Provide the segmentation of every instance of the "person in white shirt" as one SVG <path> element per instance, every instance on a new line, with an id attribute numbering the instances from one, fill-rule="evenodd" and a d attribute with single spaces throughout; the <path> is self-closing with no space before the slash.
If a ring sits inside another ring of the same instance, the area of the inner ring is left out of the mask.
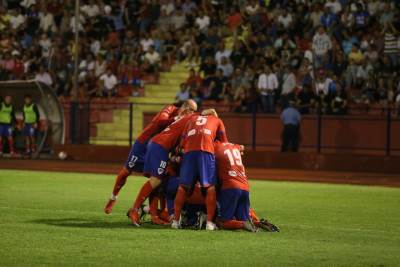
<path id="1" fill-rule="evenodd" d="M 196 18 L 195 23 L 201 31 L 206 31 L 208 27 L 210 24 L 210 18 L 202 11 L 200 11 L 199 14 L 200 15 Z"/>
<path id="2" fill-rule="evenodd" d="M 40 41 L 39 39 L 39 44 L 42 50 L 42 56 L 46 58 L 48 58 L 50 56 L 50 52 L 52 44 L 51 40 L 48 38 L 47 34 L 42 34 L 41 37 Z"/>
<path id="3" fill-rule="evenodd" d="M 45 9 L 44 12 L 39 14 L 40 19 L 40 23 L 39 25 L 41 30 L 44 32 L 54 31 L 55 29 L 55 25 L 54 16 Z"/>
<path id="4" fill-rule="evenodd" d="M 144 57 L 150 64 L 153 68 L 157 69 L 160 61 L 160 56 L 158 52 L 156 50 L 155 52 L 155 47 L 152 45 L 151 45 L 146 53 L 145 53 Z"/>
<path id="5" fill-rule="evenodd" d="M 289 65 L 285 67 L 285 72 L 283 76 L 282 92 L 280 93 L 283 95 L 288 95 L 292 93 L 296 87 L 296 76 Z"/>
<path id="6" fill-rule="evenodd" d="M 337 0 L 328 0 L 330 1 L 326 2 L 325 6 L 323 7 L 328 8 L 326 7 L 330 8 L 331 12 L 335 13 L 333 14 L 338 14 L 342 9 L 341 3 Z"/>
<path id="7" fill-rule="evenodd" d="M 141 47 L 142 45 L 142 50 L 145 52 L 147 52 L 150 46 L 154 45 L 154 41 L 153 40 L 147 32 L 144 39 L 140 40 Z"/>
<path id="8" fill-rule="evenodd" d="M 85 18 L 81 13 L 79 16 L 78 26 L 78 30 L 81 31 L 85 30 L 83 28 L 83 24 L 85 24 Z M 75 33 L 75 16 L 72 16 L 70 22 L 70 28 L 73 33 Z"/>
<path id="9" fill-rule="evenodd" d="M 282 13 L 282 14 L 279 15 L 278 19 L 278 23 L 279 23 L 284 27 L 282 28 L 288 29 L 291 25 L 293 21 L 292 15 L 285 9 L 284 9 Z"/>
<path id="10" fill-rule="evenodd" d="M 41 82 L 49 86 L 51 86 L 53 83 L 53 81 L 50 75 L 45 69 L 43 66 L 40 66 L 39 69 L 39 71 L 35 76 L 34 80 Z"/>
<path id="11" fill-rule="evenodd" d="M 23 8 L 29 9 L 31 6 L 36 4 L 36 0 L 24 0 L 20 2 L 20 6 L 25 7 Z"/>
<path id="12" fill-rule="evenodd" d="M 116 93 L 116 86 L 118 83 L 118 81 L 116 77 L 112 72 L 110 68 L 108 68 L 106 72 L 102 76 L 101 75 L 99 79 L 102 83 L 102 87 L 101 85 L 103 96 L 107 96 L 110 97 L 115 95 Z"/>
<path id="13" fill-rule="evenodd" d="M 90 0 L 89 3 L 89 4 L 82 6 L 82 8 L 81 9 L 84 14 L 87 15 L 88 18 L 92 18 L 98 16 L 100 13 L 100 9 L 99 7 L 94 0 Z"/>
<path id="14" fill-rule="evenodd" d="M 312 48 L 315 55 L 315 57 L 314 61 L 317 68 L 321 66 L 324 57 L 328 52 L 328 51 L 332 49 L 332 43 L 331 38 L 327 35 L 323 26 L 319 26 L 319 27 L 313 38 L 312 44 Z"/>
<path id="15" fill-rule="evenodd" d="M 178 92 L 175 99 L 178 101 L 185 101 L 189 99 L 190 97 L 189 87 L 184 83 L 181 83 L 180 88 L 181 89 L 180 92 Z"/>
<path id="16" fill-rule="evenodd" d="M 257 88 L 260 92 L 263 111 L 266 113 L 273 113 L 275 110 L 275 102 L 274 104 L 275 98 L 275 91 L 278 87 L 279 85 L 277 77 L 271 70 L 269 66 L 265 66 L 263 72 L 259 75 L 257 84 Z"/>
<path id="17" fill-rule="evenodd" d="M 19 12 L 16 10 L 11 10 L 10 13 L 10 25 L 13 30 L 16 30 L 23 25 L 26 19 L 24 15 L 21 14 L 21 12 Z"/>
<path id="18" fill-rule="evenodd" d="M 172 0 L 167 0 L 167 2 L 163 4 L 162 4 L 160 9 L 161 11 L 165 11 L 166 15 L 168 16 L 172 14 L 175 10 L 175 8 L 174 4 Z"/>
<path id="19" fill-rule="evenodd" d="M 224 41 L 223 41 L 219 43 L 219 45 L 218 50 L 215 55 L 215 60 L 218 66 L 219 65 L 220 65 L 223 57 L 228 58 L 230 58 L 231 52 L 231 50 L 227 49 L 226 49 Z"/>
<path id="20" fill-rule="evenodd" d="M 223 74 L 224 77 L 228 77 L 228 78 L 232 75 L 233 71 L 234 70 L 232 65 L 229 61 L 229 58 L 225 57 L 223 57 L 221 58 L 221 62 L 222 63 L 218 64 L 217 69 L 218 69 L 222 70 Z"/>

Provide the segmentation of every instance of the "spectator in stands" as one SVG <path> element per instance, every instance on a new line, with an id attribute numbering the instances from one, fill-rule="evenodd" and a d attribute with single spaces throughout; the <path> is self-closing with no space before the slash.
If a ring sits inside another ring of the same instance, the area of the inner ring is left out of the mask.
<path id="1" fill-rule="evenodd" d="M 303 86 L 303 87 L 297 95 L 296 98 L 296 105 L 298 108 L 300 113 L 303 114 L 309 114 L 312 109 L 315 105 L 315 95 L 313 91 L 312 90 L 311 84 L 307 84 Z"/>
<path id="2" fill-rule="evenodd" d="M 315 55 L 315 65 L 317 68 L 322 66 L 322 61 L 325 56 L 332 48 L 332 44 L 331 39 L 326 33 L 324 27 L 320 26 L 319 26 L 317 31 L 313 38 L 312 47 L 313 51 Z"/>
<path id="3" fill-rule="evenodd" d="M 112 72 L 111 68 L 107 68 L 106 73 L 100 76 L 99 81 L 101 82 L 100 87 L 102 96 L 110 97 L 116 95 L 116 86 L 118 82 L 116 77 Z"/>
<path id="4" fill-rule="evenodd" d="M 158 72 L 160 61 L 160 56 L 159 54 L 155 49 L 154 45 L 150 45 L 148 50 L 145 54 L 143 59 L 147 60 L 151 67 L 150 73 L 151 72 L 157 74 Z"/>
<path id="5" fill-rule="evenodd" d="M 265 66 L 262 73 L 259 76 L 257 84 L 257 87 L 259 91 L 261 96 L 261 100 L 263 111 L 266 113 L 274 113 L 275 111 L 275 95 L 279 85 L 278 80 L 276 74 L 271 71 L 270 67 L 266 66 Z"/>
<path id="6" fill-rule="evenodd" d="M 293 101 L 288 103 L 284 104 L 283 110 L 280 117 L 283 125 L 284 126 L 282 134 L 282 141 L 281 152 L 286 152 L 288 151 L 297 152 L 299 147 L 300 132 L 300 128 L 301 116 L 297 109 L 293 108 Z"/>
<path id="7" fill-rule="evenodd" d="M 180 101 L 185 101 L 189 99 L 190 97 L 190 90 L 186 83 L 181 83 L 180 86 L 180 90 L 177 94 L 175 100 Z"/>
<path id="8" fill-rule="evenodd" d="M 39 70 L 35 76 L 35 80 L 39 82 L 41 82 L 49 86 L 52 86 L 53 84 L 53 80 L 51 76 L 47 70 L 46 70 L 44 66 L 41 65 L 39 68 Z"/>

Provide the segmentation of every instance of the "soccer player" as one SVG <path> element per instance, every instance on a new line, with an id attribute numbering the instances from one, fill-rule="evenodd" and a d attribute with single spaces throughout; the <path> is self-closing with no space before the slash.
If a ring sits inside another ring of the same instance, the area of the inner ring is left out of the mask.
<path id="1" fill-rule="evenodd" d="M 35 153 L 36 149 L 35 132 L 38 126 L 38 124 L 40 117 L 39 111 L 37 106 L 33 103 L 31 95 L 25 95 L 24 100 L 25 103 L 23 107 L 23 119 L 24 123 L 23 134 L 25 138 L 25 154 L 29 156 L 31 153 Z"/>
<path id="2" fill-rule="evenodd" d="M 127 160 L 117 175 L 113 190 L 111 196 L 104 209 L 106 214 L 110 214 L 116 202 L 118 194 L 121 189 L 125 184 L 128 176 L 133 172 L 141 173 L 143 172 L 144 164 L 148 141 L 154 136 L 163 130 L 171 123 L 173 122 L 175 117 L 184 110 L 190 110 L 197 111 L 197 105 L 195 101 L 191 100 L 187 100 L 180 105 L 176 104 L 166 106 L 156 115 L 139 136 L 132 147 Z"/>
<path id="3" fill-rule="evenodd" d="M 217 172 L 221 187 L 218 197 L 220 216 L 217 221 L 219 227 L 226 229 L 244 229 L 248 231 L 255 232 L 259 231 L 256 227 L 272 232 L 279 231 L 279 228 L 264 219 L 259 219 L 254 210 L 250 208 L 249 189 L 248 179 L 247 178 L 241 156 L 245 147 L 236 144 L 219 142 L 215 142 L 215 143 L 215 155 L 217 163 Z"/>
<path id="4" fill-rule="evenodd" d="M 169 159 L 169 153 L 176 147 L 179 142 L 180 138 L 187 123 L 193 115 L 194 109 L 188 108 L 183 110 L 178 118 L 160 133 L 154 136 L 150 141 L 148 145 L 143 172 L 146 177 L 150 178 L 141 188 L 132 208 L 130 209 L 129 214 L 133 225 L 140 226 L 140 219 L 138 211 L 143 203 L 153 191 L 153 190 L 159 186 L 167 168 L 167 163 Z M 156 224 L 162 224 L 158 217 L 153 217 L 152 222 Z"/>
<path id="5" fill-rule="evenodd" d="M 216 171 L 214 149 L 214 141 L 219 140 L 223 142 L 227 142 L 227 138 L 225 132 L 225 127 L 222 121 L 218 117 L 218 115 L 214 109 L 203 110 L 202 115 L 193 116 L 186 126 L 181 144 L 184 152 L 180 173 L 180 185 L 175 199 L 174 210 L 174 219 L 171 226 L 177 230 L 181 227 L 179 222 L 182 208 L 188 195 L 190 190 L 198 179 L 201 186 L 206 193 L 205 199 L 207 211 L 207 217 L 206 230 L 216 230 L 217 228 L 213 221 L 215 215 L 216 203 L 216 191 L 215 187 L 216 181 Z"/>
<path id="6" fill-rule="evenodd" d="M 218 201 L 220 208 L 221 217 L 218 223 L 220 227 L 227 229 L 243 229 L 254 232 L 257 231 L 249 217 L 250 211 L 249 186 L 241 156 L 241 151 L 243 151 L 243 146 L 225 142 L 215 142 L 215 155 L 217 162 L 217 171 L 219 180 L 221 184 L 221 190 L 218 197 Z"/>
<path id="7" fill-rule="evenodd" d="M 3 102 L 0 102 L 0 156 L 4 155 L 3 154 L 3 137 L 7 137 L 8 141 L 9 148 L 11 156 L 15 156 L 14 144 L 13 135 L 13 125 L 16 121 L 14 109 L 12 103 L 12 98 L 10 95 L 6 95 Z"/>

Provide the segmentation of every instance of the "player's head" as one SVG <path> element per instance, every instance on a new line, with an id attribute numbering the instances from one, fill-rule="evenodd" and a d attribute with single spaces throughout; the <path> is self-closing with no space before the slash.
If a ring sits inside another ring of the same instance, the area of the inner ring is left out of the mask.
<path id="1" fill-rule="evenodd" d="M 24 97 L 24 101 L 26 105 L 27 104 L 28 105 L 32 103 L 32 96 L 28 94 L 27 93 Z"/>
<path id="2" fill-rule="evenodd" d="M 190 99 L 187 100 L 183 102 L 181 107 L 180 108 L 180 113 L 183 114 L 189 114 L 194 112 L 197 111 L 197 104 L 194 100 Z"/>
<path id="3" fill-rule="evenodd" d="M 214 116 L 218 118 L 218 114 L 217 114 L 216 110 L 211 108 L 212 109 L 206 109 L 202 111 L 201 115 L 205 116 L 209 116 L 210 115 Z"/>
<path id="4" fill-rule="evenodd" d="M 12 102 L 12 97 L 10 95 L 6 95 L 4 98 L 4 100 L 5 104 L 10 105 Z"/>

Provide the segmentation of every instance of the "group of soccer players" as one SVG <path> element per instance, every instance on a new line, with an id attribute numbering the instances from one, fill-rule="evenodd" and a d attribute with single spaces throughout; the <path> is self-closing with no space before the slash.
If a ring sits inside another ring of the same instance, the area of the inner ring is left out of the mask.
<path id="1" fill-rule="evenodd" d="M 196 227 L 201 229 L 204 225 L 206 230 L 227 229 L 243 229 L 254 232 L 263 229 L 270 231 L 280 231 L 277 227 L 266 220 L 260 220 L 250 207 L 249 192 L 249 187 L 241 156 L 244 150 L 243 146 L 229 143 L 226 134 L 224 124 L 214 109 L 203 110 L 201 114 L 197 113 L 197 104 L 192 99 L 185 102 L 166 106 L 157 114 L 139 136 L 133 145 L 125 165 L 119 172 L 115 182 L 112 194 L 104 209 L 106 214 L 110 214 L 120 191 L 126 182 L 127 178 L 132 172 L 140 173 L 149 178 L 141 188 L 132 206 L 128 211 L 128 215 L 133 225 L 140 226 L 143 213 L 143 203 L 149 198 L 149 211 L 152 223 L 159 225 L 169 225 L 173 228 L 178 229 L 188 227 Z"/>

